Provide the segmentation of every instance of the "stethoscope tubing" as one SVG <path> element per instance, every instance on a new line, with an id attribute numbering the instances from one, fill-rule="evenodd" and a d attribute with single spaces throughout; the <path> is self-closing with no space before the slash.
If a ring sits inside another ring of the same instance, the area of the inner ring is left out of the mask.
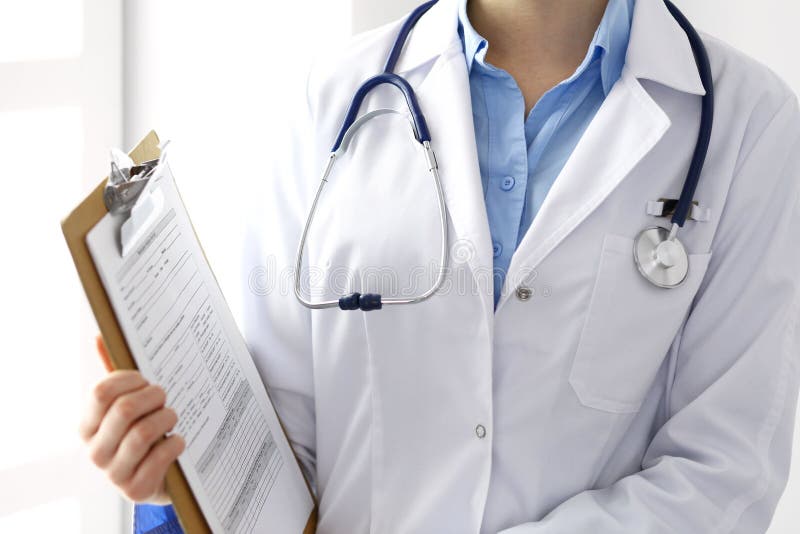
<path id="1" fill-rule="evenodd" d="M 691 162 L 690 167 L 671 221 L 673 225 L 677 225 L 682 228 L 688 218 L 696 190 L 698 186 L 709 148 L 713 127 L 715 103 L 713 77 L 709 56 L 700 36 L 694 27 L 681 11 L 669 0 L 664 0 L 667 8 L 686 34 L 692 48 L 701 81 L 706 93 L 702 98 L 701 111 L 701 117 L 698 138 Z"/>
<path id="2" fill-rule="evenodd" d="M 360 309 L 364 311 L 379 309 L 384 305 L 408 304 L 422 302 L 436 293 L 443 283 L 448 263 L 447 253 L 448 223 L 444 193 L 427 123 L 412 87 L 406 80 L 394 72 L 410 33 L 418 21 L 439 0 L 430 0 L 412 11 L 402 25 L 387 58 L 383 72 L 368 79 L 358 88 L 351 101 L 333 145 L 327 164 L 310 209 L 298 248 L 295 267 L 295 296 L 305 306 L 312 309 L 320 309 L 338 307 L 344 310 Z M 338 155 L 347 148 L 350 138 L 371 112 L 359 118 L 358 114 L 365 98 L 374 88 L 387 84 L 392 85 L 402 93 L 409 111 L 416 141 L 422 145 L 428 165 L 434 181 L 439 209 L 442 241 L 439 273 L 435 282 L 427 291 L 415 297 L 383 299 L 379 294 L 352 293 L 335 300 L 311 301 L 302 294 L 301 273 L 305 245 L 322 192 Z M 640 252 L 638 247 L 653 230 L 658 230 L 664 241 L 685 256 L 686 252 L 677 237 L 678 230 L 683 227 L 689 215 L 709 149 L 714 117 L 714 96 L 713 77 L 708 53 L 697 31 L 679 9 L 669 0 L 664 0 L 667 9 L 686 34 L 693 52 L 705 94 L 702 98 L 701 115 L 698 137 L 689 168 L 669 229 L 650 228 L 642 231 L 637 238 L 634 247 L 634 259 L 641 273 L 647 280 L 660 287 L 676 287 L 685 280 L 686 271 L 676 283 L 665 283 L 655 277 L 653 270 L 670 269 L 669 265 L 660 266 L 653 264 L 658 248 L 657 243 L 646 249 L 646 253 Z"/>

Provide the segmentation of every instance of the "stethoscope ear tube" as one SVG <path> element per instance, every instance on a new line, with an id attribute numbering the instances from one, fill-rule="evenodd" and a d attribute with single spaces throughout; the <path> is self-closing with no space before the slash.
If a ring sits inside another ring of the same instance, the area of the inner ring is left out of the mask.
<path id="1" fill-rule="evenodd" d="M 397 63 L 410 33 L 420 18 L 432 7 L 436 4 L 438 0 L 430 0 L 414 9 L 405 20 L 393 44 L 384 67 L 384 72 L 389 73 L 394 72 Z"/>
<path id="2" fill-rule="evenodd" d="M 301 277 L 304 253 L 307 239 L 323 189 L 327 183 L 337 157 L 348 148 L 350 138 L 360 126 L 370 118 L 388 113 L 401 113 L 395 110 L 379 109 L 368 113 L 355 121 L 345 134 L 337 151 L 331 153 L 329 157 L 306 220 L 297 250 L 294 273 L 294 295 L 303 306 L 312 309 L 340 308 L 342 310 L 356 310 L 369 311 L 382 309 L 386 305 L 394 305 L 418 303 L 427 300 L 440 289 L 444 281 L 448 267 L 447 247 L 448 243 L 448 224 L 446 203 L 435 154 L 429 141 L 421 142 L 427 169 L 432 174 L 437 200 L 441 238 L 439 271 L 435 282 L 422 294 L 407 298 L 384 298 L 379 294 L 367 293 L 363 294 L 356 292 L 343 296 L 336 300 L 312 301 L 304 296 L 301 287 Z"/>
<path id="3" fill-rule="evenodd" d="M 701 118 L 697 142 L 685 183 L 671 221 L 682 228 L 687 220 L 708 152 L 713 127 L 714 115 L 714 95 L 713 76 L 709 56 L 700 36 L 689 21 L 677 7 L 669 0 L 664 0 L 667 8 L 686 34 L 692 48 L 700 78 L 706 93 L 702 99 Z"/>
<path id="4" fill-rule="evenodd" d="M 296 258 L 294 291 L 297 298 L 304 306 L 313 309 L 320 309 L 338 307 L 343 310 L 357 310 L 368 311 L 382 309 L 383 305 L 404 304 L 420 302 L 429 298 L 442 286 L 447 268 L 447 255 L 448 227 L 446 205 L 435 156 L 430 143 L 431 137 L 427 124 L 412 87 L 405 79 L 393 72 L 409 34 L 420 17 L 438 1 L 432 0 L 415 9 L 405 21 L 392 47 L 383 72 L 367 80 L 361 85 L 353 96 L 331 150 L 330 156 L 310 210 L 299 245 Z M 440 270 L 435 283 L 424 293 L 416 297 L 406 299 L 394 298 L 384 299 L 378 294 L 367 294 L 353 293 L 334 300 L 312 302 L 302 295 L 300 279 L 305 244 L 321 194 L 338 154 L 347 150 L 350 139 L 362 124 L 374 116 L 388 112 L 393 110 L 377 110 L 367 113 L 359 118 L 358 114 L 365 98 L 371 90 L 383 84 L 390 84 L 402 92 L 410 114 L 416 141 L 422 145 L 429 170 L 432 174 L 437 195 L 440 218 L 441 240 Z"/>
<path id="5" fill-rule="evenodd" d="M 350 104 L 333 146 L 330 152 L 337 152 L 347 132 L 356 120 L 364 99 L 371 90 L 380 85 L 385 84 L 393 85 L 401 91 L 406 101 L 414 126 L 417 141 L 421 144 L 431 139 L 426 121 L 422 113 L 414 92 L 409 83 L 403 78 L 393 73 L 381 73 L 369 79 L 358 88 Z"/>
<path id="6" fill-rule="evenodd" d="M 333 146 L 331 152 L 337 152 L 346 132 L 356 119 L 364 99 L 371 90 L 379 85 L 388 83 L 398 88 L 403 94 L 412 117 L 418 142 L 422 144 L 431 140 L 427 124 L 413 90 L 408 82 L 403 78 L 394 73 L 394 70 L 410 33 L 418 21 L 438 0 L 430 0 L 413 10 L 404 22 L 394 42 L 387 59 L 383 72 L 369 79 L 361 85 L 354 95 Z"/>

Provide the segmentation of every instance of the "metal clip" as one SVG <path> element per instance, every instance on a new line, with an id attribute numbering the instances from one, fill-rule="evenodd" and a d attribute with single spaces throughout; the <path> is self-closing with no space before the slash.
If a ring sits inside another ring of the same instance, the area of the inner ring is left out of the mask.
<path id="1" fill-rule="evenodd" d="M 678 203 L 678 199 L 671 199 L 661 198 L 656 201 L 647 201 L 646 208 L 647 215 L 659 217 L 670 217 L 673 215 Z M 710 209 L 699 205 L 698 201 L 693 201 L 688 216 L 689 220 L 701 222 L 707 222 L 711 219 Z"/>
<path id="2" fill-rule="evenodd" d="M 425 152 L 425 156 L 429 167 L 428 171 L 433 171 L 434 169 L 438 169 L 438 165 L 435 154 L 431 146 L 429 141 L 424 141 L 423 145 Z"/>
<path id="3" fill-rule="evenodd" d="M 120 168 L 115 161 L 111 161 L 111 171 L 103 195 L 104 203 L 109 212 L 116 214 L 128 212 L 145 188 L 159 160 L 152 160 L 127 168 Z"/>

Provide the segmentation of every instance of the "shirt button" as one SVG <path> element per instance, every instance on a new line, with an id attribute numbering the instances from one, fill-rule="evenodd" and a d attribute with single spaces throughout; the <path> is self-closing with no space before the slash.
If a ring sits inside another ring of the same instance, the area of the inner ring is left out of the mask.
<path id="1" fill-rule="evenodd" d="M 514 188 L 516 180 L 511 176 L 507 176 L 503 178 L 500 186 L 502 190 L 506 192 L 510 191 Z"/>
<path id="2" fill-rule="evenodd" d="M 521 301 L 528 301 L 531 297 L 533 292 L 530 288 L 521 286 L 517 288 L 516 293 L 517 298 Z"/>
<path id="3" fill-rule="evenodd" d="M 493 244 L 493 256 L 494 258 L 498 258 L 502 253 L 503 248 L 501 243 L 495 241 Z"/>
<path id="4" fill-rule="evenodd" d="M 478 424 L 475 429 L 476 436 L 480 439 L 486 438 L 485 437 L 487 433 L 486 429 L 483 425 L 479 424 Z"/>

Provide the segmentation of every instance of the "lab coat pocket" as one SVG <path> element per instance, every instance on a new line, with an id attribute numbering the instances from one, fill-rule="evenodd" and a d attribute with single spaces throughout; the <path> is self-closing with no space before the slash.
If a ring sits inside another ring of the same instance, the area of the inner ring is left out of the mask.
<path id="1" fill-rule="evenodd" d="M 638 411 L 667 352 L 687 313 L 707 269 L 711 254 L 689 254 L 689 270 L 686 280 L 677 288 L 665 289 L 654 286 L 640 275 L 633 259 L 633 240 L 624 236 L 607 235 L 604 240 L 598 271 L 587 315 L 579 341 L 569 378 L 569 382 L 583 405 L 597 409 L 617 413 L 629 413 Z"/>

